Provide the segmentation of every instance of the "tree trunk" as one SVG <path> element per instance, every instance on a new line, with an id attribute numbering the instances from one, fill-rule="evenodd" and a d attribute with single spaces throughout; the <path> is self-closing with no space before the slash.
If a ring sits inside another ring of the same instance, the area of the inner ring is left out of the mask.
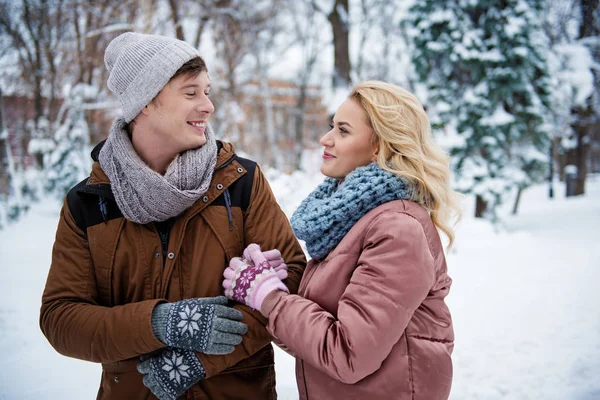
<path id="1" fill-rule="evenodd" d="M 184 34 L 181 22 L 179 18 L 178 7 L 179 9 L 177 0 L 169 0 L 169 4 L 171 13 L 171 18 L 174 25 L 177 39 L 184 41 L 185 40 L 184 35 Z"/>
<path id="2" fill-rule="evenodd" d="M 551 137 L 549 148 L 549 165 L 548 178 L 549 190 L 548 195 L 550 199 L 554 198 L 553 180 L 554 176 L 554 159 L 555 161 L 554 152 L 554 136 Z"/>
<path id="3" fill-rule="evenodd" d="M 575 164 L 577 168 L 577 175 L 572 195 L 581 195 L 585 193 L 585 181 L 587 173 L 588 156 L 591 136 L 589 132 L 594 122 L 593 98 L 593 94 L 586 102 L 586 106 L 577 107 L 570 112 L 574 115 L 572 128 L 576 135 L 577 145 L 574 152 L 575 158 Z M 600 27 L 594 17 L 594 13 L 598 7 L 600 0 L 580 0 L 582 20 L 580 26 L 579 39 L 596 36 L 600 33 Z M 598 71 L 592 70 L 596 86 L 598 83 Z M 597 62 L 597 59 L 592 52 L 593 59 Z"/>
<path id="4" fill-rule="evenodd" d="M 9 166 L 9 147 L 10 145 L 8 135 L 4 128 L 3 109 L 3 95 L 0 87 L 0 198 L 6 198 L 9 193 L 11 176 Z"/>
<path id="5" fill-rule="evenodd" d="M 260 81 L 261 96 L 263 100 L 263 104 L 265 112 L 265 120 L 266 136 L 269 153 L 269 163 L 271 167 L 281 170 L 282 166 L 280 151 L 277 145 L 277 140 L 274 121 L 274 112 L 270 87 L 270 86 L 265 75 L 259 77 Z M 260 67 L 259 71 L 263 71 Z"/>
<path id="6" fill-rule="evenodd" d="M 582 110 L 581 114 L 576 112 L 581 119 L 579 121 L 573 128 L 576 134 L 577 144 L 575 151 L 576 157 L 577 174 L 574 191 L 573 195 L 581 195 L 585 194 L 585 182 L 587 174 L 588 157 L 590 144 L 589 128 L 591 124 L 591 116 L 592 111 L 590 106 L 588 109 Z"/>
<path id="7" fill-rule="evenodd" d="M 484 218 L 485 212 L 486 214 L 488 204 L 487 203 L 480 195 L 476 195 L 476 202 L 475 217 L 478 218 Z"/>
<path id="8" fill-rule="evenodd" d="M 300 86 L 300 93 L 298 98 L 297 105 L 295 123 L 295 129 L 294 152 L 295 159 L 294 166 L 296 170 L 301 170 L 301 161 L 304 144 L 305 107 L 306 93 L 307 88 L 305 84 Z"/>
<path id="9" fill-rule="evenodd" d="M 204 31 L 204 28 L 209 21 L 209 17 L 202 17 L 198 26 L 194 42 L 192 44 L 195 48 L 199 49 L 201 44 L 203 31 Z"/>
<path id="10" fill-rule="evenodd" d="M 594 17 L 594 13 L 598 7 L 600 0 L 580 0 L 582 17 L 582 21 L 580 25 L 580 31 L 579 33 L 580 39 L 586 37 L 595 36 L 599 34 L 600 28 L 596 23 Z"/>
<path id="11" fill-rule="evenodd" d="M 521 196 L 523 189 L 523 188 L 519 186 L 518 189 L 518 190 L 513 207 L 512 211 L 512 215 L 517 215 L 520 202 Z"/>
<path id="12" fill-rule="evenodd" d="M 328 19 L 332 27 L 334 47 L 334 63 L 333 88 L 342 87 L 347 87 L 350 83 L 350 69 L 349 46 L 349 39 L 348 0 L 336 0 L 332 12 L 328 15 Z"/>

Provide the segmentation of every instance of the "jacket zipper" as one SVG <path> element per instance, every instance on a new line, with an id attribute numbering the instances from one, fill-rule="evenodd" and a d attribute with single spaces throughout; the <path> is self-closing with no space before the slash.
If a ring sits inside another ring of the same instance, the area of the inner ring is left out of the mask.
<path id="1" fill-rule="evenodd" d="M 167 255 L 168 251 L 168 246 L 171 230 L 174 224 L 174 219 L 172 218 L 162 222 L 155 222 L 154 224 L 160 240 L 161 244 L 162 257 L 163 265 L 163 269 L 166 264 Z"/>
<path id="2" fill-rule="evenodd" d="M 310 275 L 307 275 L 305 280 L 303 280 L 303 284 L 299 287 L 298 292 L 298 296 L 303 296 L 305 290 L 309 282 L 312 278 L 316 270 L 313 263 L 310 273 Z M 308 388 L 307 386 L 305 370 L 304 364 L 304 360 L 301 360 L 301 368 L 305 391 L 306 396 L 306 400 L 309 400 Z"/>
<path id="3" fill-rule="evenodd" d="M 301 360 L 302 372 L 303 379 L 304 383 L 306 398 L 306 400 L 309 400 L 308 390 L 307 385 L 305 373 L 304 362 L 304 360 Z"/>
<path id="4" fill-rule="evenodd" d="M 161 230 L 159 230 L 159 236 L 161 243 L 162 257 L 163 265 L 163 269 L 166 263 L 168 246 L 169 233 Z"/>
<path id="5" fill-rule="evenodd" d="M 306 279 L 303 279 L 303 284 L 299 287 L 298 291 L 298 295 L 304 297 L 303 295 L 305 290 L 313 276 L 316 271 L 316 269 L 314 263 L 311 267 L 310 275 L 306 275 Z M 302 374 L 304 385 L 306 397 L 306 400 L 309 400 L 309 397 L 305 371 L 304 360 L 301 360 L 301 366 Z"/>

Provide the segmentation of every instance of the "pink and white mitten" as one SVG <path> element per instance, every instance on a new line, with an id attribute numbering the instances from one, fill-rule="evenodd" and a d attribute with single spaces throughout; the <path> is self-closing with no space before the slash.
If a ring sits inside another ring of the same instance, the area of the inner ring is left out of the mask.
<path id="1" fill-rule="evenodd" d="M 263 301 L 268 294 L 275 290 L 279 290 L 289 293 L 288 289 L 282 281 L 279 275 L 281 271 L 277 272 L 271 265 L 260 249 L 257 244 L 251 244 L 244 250 L 248 257 L 247 260 L 236 257 L 231 260 L 229 266 L 224 272 L 224 280 L 223 285 L 226 297 L 245 304 L 254 309 L 260 310 Z"/>
<path id="2" fill-rule="evenodd" d="M 285 280 L 288 276 L 288 269 L 287 265 L 281 255 L 280 251 L 276 249 L 265 251 L 261 253 L 269 263 L 272 268 L 277 272 L 277 276 L 282 280 Z M 252 247 L 249 245 L 243 252 L 243 257 L 248 263 L 252 265 L 256 265 L 252 258 L 248 249 Z"/>

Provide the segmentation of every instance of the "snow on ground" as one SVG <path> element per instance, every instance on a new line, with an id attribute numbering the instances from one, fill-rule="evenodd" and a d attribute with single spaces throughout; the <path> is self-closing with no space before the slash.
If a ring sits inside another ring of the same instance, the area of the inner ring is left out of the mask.
<path id="1" fill-rule="evenodd" d="M 562 186 L 554 186 L 559 192 L 554 200 L 547 199 L 546 186 L 532 188 L 523 194 L 519 216 L 507 217 L 501 229 L 466 216 L 459 229 L 457 243 L 447 259 L 454 282 L 448 302 L 454 317 L 456 338 L 454 356 L 455 374 L 451 399 L 566 399 L 583 400 L 600 399 L 600 192 L 600 176 L 588 180 L 586 197 L 564 199 Z M 95 399 L 100 376 L 99 365 L 62 357 L 52 349 L 39 330 L 38 319 L 40 300 L 49 264 L 60 204 L 51 201 L 37 205 L 18 223 L 0 232 L 0 399 Z M 277 196 L 288 216 L 321 179 L 318 173 L 282 175 L 266 171 Z M 276 349 L 277 388 L 281 399 L 297 399 L 293 358 Z"/>
<path id="2" fill-rule="evenodd" d="M 564 185 L 555 185 L 558 197 L 549 201 L 546 186 L 538 186 L 525 192 L 519 215 L 507 218 L 503 230 L 497 233 L 487 224 L 468 218 L 460 228 L 457 246 L 448 259 L 450 271 L 454 281 L 448 303 L 454 318 L 456 339 L 454 356 L 455 376 L 451 399 L 561 399 L 582 400 L 600 399 L 600 209 L 600 177 L 589 178 L 586 197 L 564 199 Z"/>

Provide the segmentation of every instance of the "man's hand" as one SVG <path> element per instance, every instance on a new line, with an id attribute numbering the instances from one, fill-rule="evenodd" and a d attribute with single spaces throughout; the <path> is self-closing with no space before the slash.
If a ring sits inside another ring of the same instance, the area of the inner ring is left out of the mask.
<path id="1" fill-rule="evenodd" d="M 204 368 L 193 351 L 168 348 L 157 355 L 149 357 L 142 357 L 137 369 L 143 376 L 143 383 L 159 400 L 175 400 L 187 390 L 206 375 Z"/>
<path id="2" fill-rule="evenodd" d="M 208 354 L 228 354 L 234 351 L 234 346 L 241 343 L 242 337 L 247 331 L 247 326 L 241 322 L 243 314 L 239 311 L 227 306 L 227 299 L 222 296 L 209 298 L 193 298 L 172 303 L 158 304 L 152 312 L 152 327 L 157 338 L 170 347 L 187 350 L 194 350 Z"/>

